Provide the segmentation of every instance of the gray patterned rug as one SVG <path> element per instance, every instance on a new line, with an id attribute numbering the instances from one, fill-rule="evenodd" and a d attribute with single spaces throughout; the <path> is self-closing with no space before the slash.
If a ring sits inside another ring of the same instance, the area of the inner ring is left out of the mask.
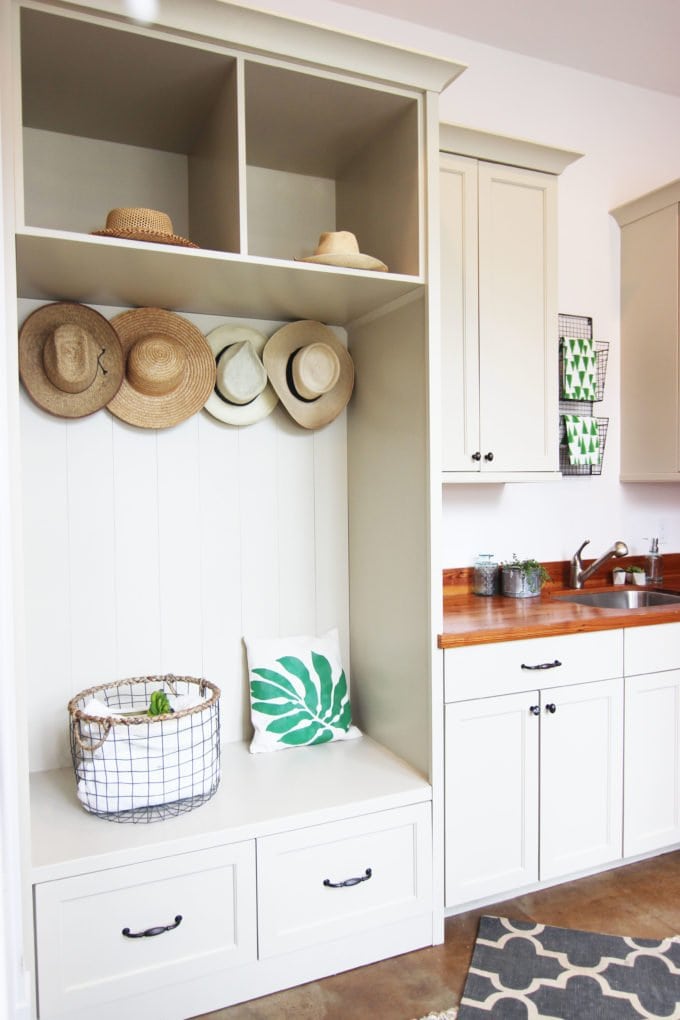
<path id="1" fill-rule="evenodd" d="M 626 1020 L 680 1020 L 680 936 L 658 940 L 640 939 L 571 930 L 489 916 L 480 918 L 479 930 L 457 1020 Z"/>

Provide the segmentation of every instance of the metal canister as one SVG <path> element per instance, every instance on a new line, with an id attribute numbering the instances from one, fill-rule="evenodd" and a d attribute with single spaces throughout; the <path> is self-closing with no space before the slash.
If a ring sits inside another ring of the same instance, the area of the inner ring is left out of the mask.
<path id="1" fill-rule="evenodd" d="M 499 568 L 497 563 L 493 559 L 493 554 L 479 554 L 473 569 L 473 593 L 477 595 L 488 596 L 492 596 L 499 593 Z"/>

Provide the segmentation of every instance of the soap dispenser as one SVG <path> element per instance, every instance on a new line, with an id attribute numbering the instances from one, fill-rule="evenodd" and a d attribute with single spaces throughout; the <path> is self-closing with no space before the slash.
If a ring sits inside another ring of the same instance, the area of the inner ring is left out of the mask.
<path id="1" fill-rule="evenodd" d="M 660 584 L 663 579 L 663 573 L 662 558 L 659 549 L 658 538 L 655 537 L 650 539 L 650 548 L 646 558 L 646 572 L 648 584 Z"/>

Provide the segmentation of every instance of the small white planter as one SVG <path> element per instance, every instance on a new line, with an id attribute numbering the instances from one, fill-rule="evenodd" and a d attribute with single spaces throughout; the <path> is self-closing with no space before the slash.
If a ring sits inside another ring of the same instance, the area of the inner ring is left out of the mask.
<path id="1" fill-rule="evenodd" d="M 627 571 L 623 568 L 618 568 L 613 570 L 613 583 L 616 585 L 622 585 L 626 583 Z"/>
<path id="2" fill-rule="evenodd" d="M 646 583 L 646 574 L 643 572 L 628 572 L 627 576 L 628 580 L 628 583 L 633 584 L 640 586 L 644 586 Z"/>

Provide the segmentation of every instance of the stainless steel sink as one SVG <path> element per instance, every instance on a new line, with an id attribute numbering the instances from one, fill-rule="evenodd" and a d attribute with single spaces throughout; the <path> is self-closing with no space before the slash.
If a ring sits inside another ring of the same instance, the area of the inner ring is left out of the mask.
<path id="1" fill-rule="evenodd" d="M 601 592 L 576 592 L 568 594 L 553 596 L 557 600 L 599 608 L 612 609 L 633 609 L 676 604 L 680 604 L 680 592 L 641 588 L 633 589 L 612 590 Z"/>

